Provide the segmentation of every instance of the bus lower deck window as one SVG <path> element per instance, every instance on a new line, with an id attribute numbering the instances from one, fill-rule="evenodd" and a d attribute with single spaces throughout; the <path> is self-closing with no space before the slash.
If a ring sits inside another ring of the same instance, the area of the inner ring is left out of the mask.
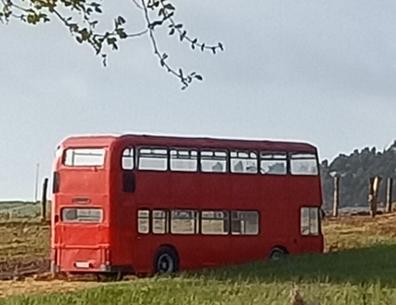
<path id="1" fill-rule="evenodd" d="M 301 234 L 304 235 L 319 235 L 319 208 L 315 207 L 304 207 L 302 208 L 301 209 Z"/>
<path id="2" fill-rule="evenodd" d="M 99 223 L 103 221 L 103 210 L 99 208 L 63 208 L 61 212 L 61 220 L 64 222 L 82 222 Z"/>
<path id="3" fill-rule="evenodd" d="M 145 209 L 143 209 L 138 211 L 138 233 L 144 234 L 148 234 L 149 232 L 149 221 L 150 211 Z"/>
<path id="4" fill-rule="evenodd" d="M 163 210 L 153 210 L 152 213 L 152 232 L 155 234 L 163 234 L 168 233 L 168 215 L 167 211 Z"/>
<path id="5" fill-rule="evenodd" d="M 202 234 L 209 235 L 225 235 L 229 233 L 229 213 L 226 211 L 201 211 L 201 230 Z"/>
<path id="6" fill-rule="evenodd" d="M 233 235 L 257 235 L 259 231 L 259 216 L 258 212 L 252 211 L 231 211 L 231 231 Z"/>
<path id="7" fill-rule="evenodd" d="M 197 215 L 196 211 L 192 210 L 172 210 L 171 213 L 171 233 L 176 234 L 192 234 L 197 233 Z"/>

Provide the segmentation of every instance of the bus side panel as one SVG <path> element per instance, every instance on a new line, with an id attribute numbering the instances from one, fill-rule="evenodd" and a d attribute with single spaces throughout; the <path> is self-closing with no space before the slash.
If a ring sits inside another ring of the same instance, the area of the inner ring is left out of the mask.
<path id="1" fill-rule="evenodd" d="M 320 179 L 318 176 L 291 176 L 289 183 L 290 187 L 290 193 L 291 199 L 296 209 L 295 220 L 298 224 L 298 228 L 293 231 L 297 233 L 298 245 L 295 253 L 317 253 L 323 252 L 324 242 L 322 234 L 315 236 L 305 236 L 301 235 L 301 230 L 300 226 L 301 218 L 300 209 L 303 207 L 316 207 L 320 209 L 322 204 L 322 197 Z"/>
<path id="2" fill-rule="evenodd" d="M 110 184 L 111 202 L 110 206 L 111 214 L 111 250 L 110 255 L 111 263 L 113 266 L 125 268 L 129 270 L 133 268 L 133 256 L 136 249 L 134 242 L 137 229 L 136 214 L 136 205 L 134 192 L 124 192 L 123 187 L 123 178 L 124 176 L 120 164 L 120 160 L 121 152 L 113 149 L 112 153 L 113 159 L 112 169 L 110 176 Z"/>
<path id="3" fill-rule="evenodd" d="M 259 212 L 259 234 L 256 236 L 243 235 L 237 236 L 232 236 L 232 241 L 231 252 L 233 256 L 233 262 L 240 263 L 255 260 L 260 260 L 266 258 L 273 247 L 280 244 L 289 244 L 289 238 L 293 223 L 290 222 L 289 216 L 294 213 L 293 209 L 289 205 L 289 200 L 287 182 L 287 176 L 260 176 L 260 179 L 254 176 L 244 175 L 231 176 L 232 182 L 232 209 L 238 210 L 255 210 Z"/>
<path id="4" fill-rule="evenodd" d="M 224 209 L 225 201 L 230 198 L 229 185 L 228 181 L 230 177 L 210 174 L 182 173 L 174 173 L 170 174 L 164 173 L 138 173 L 136 193 L 137 209 L 142 208 L 188 209 L 219 210 Z M 138 249 L 134 256 L 137 265 L 144 270 L 152 268 L 154 264 L 154 258 L 159 248 L 164 245 L 170 245 L 175 247 L 180 257 L 180 267 L 189 269 L 201 266 L 212 266 L 232 261 L 229 250 L 230 239 L 224 236 L 179 234 L 149 235 L 137 234 L 136 239 L 136 249 Z M 156 187 L 161 183 L 162 187 Z M 144 176 L 144 180 L 139 176 Z M 166 179 L 164 175 L 169 175 Z"/>

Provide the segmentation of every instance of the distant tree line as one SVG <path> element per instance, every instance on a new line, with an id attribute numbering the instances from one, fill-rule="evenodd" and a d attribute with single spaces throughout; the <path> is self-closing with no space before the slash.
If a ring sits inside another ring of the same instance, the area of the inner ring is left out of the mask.
<path id="1" fill-rule="evenodd" d="M 321 172 L 323 188 L 324 204 L 325 209 L 332 207 L 333 193 L 333 179 L 334 175 L 340 175 L 340 207 L 353 206 L 367 206 L 368 198 L 368 187 L 370 177 L 378 176 L 382 177 L 382 180 L 380 189 L 379 202 L 384 202 L 385 198 L 386 178 L 390 177 L 393 178 L 394 199 L 396 196 L 396 139 L 393 144 L 388 148 L 378 152 L 375 148 L 365 148 L 360 151 L 356 149 L 349 155 L 341 154 L 334 159 L 331 163 L 325 159 L 321 164 Z"/>

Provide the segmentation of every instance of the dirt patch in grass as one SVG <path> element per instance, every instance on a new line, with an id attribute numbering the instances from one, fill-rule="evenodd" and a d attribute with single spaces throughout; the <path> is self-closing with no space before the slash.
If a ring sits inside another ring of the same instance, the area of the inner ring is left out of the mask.
<path id="1" fill-rule="evenodd" d="M 81 289 L 99 286 L 104 284 L 103 283 L 82 281 L 64 281 L 60 280 L 42 281 L 37 281 L 32 278 L 28 278 L 22 281 L 0 281 L 0 298 L 3 298 L 14 295 L 35 294 L 44 294 L 56 292 L 68 292 L 75 291 Z"/>
<path id="2" fill-rule="evenodd" d="M 37 220 L 20 220 L 18 221 L 6 221 L 0 222 L 0 280 L 11 279 L 17 277 L 26 276 L 38 273 L 49 272 L 49 264 L 50 232 L 48 223 L 43 223 Z"/>
<path id="3" fill-rule="evenodd" d="M 374 218 L 368 216 L 345 216 L 337 218 L 327 218 L 323 223 L 323 233 L 325 237 L 325 251 L 329 252 L 366 247 L 378 244 L 396 243 L 396 213 L 380 215 Z"/>
<path id="4" fill-rule="evenodd" d="M 16 221 L 0 222 L 0 229 L 1 234 L 0 245 L 0 263 L 11 260 L 34 260 L 38 258 L 40 259 L 49 257 L 50 234 L 49 225 L 48 223 L 42 223 L 38 221 Z"/>
<path id="5" fill-rule="evenodd" d="M 50 261 L 45 258 L 39 258 L 35 259 L 19 259 L 0 262 L 0 280 L 10 280 L 14 278 L 19 278 L 39 274 L 47 273 L 50 269 Z"/>

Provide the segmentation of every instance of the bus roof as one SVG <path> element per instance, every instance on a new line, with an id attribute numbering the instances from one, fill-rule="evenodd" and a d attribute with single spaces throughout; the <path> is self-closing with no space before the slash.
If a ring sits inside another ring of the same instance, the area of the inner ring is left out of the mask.
<path id="1" fill-rule="evenodd" d="M 128 134 L 122 135 L 79 135 L 66 138 L 62 143 L 65 146 L 81 146 L 88 145 L 92 147 L 95 146 L 109 146 L 117 142 L 122 145 L 130 145 L 134 144 L 145 145 L 170 146 L 179 146 L 202 148 L 218 148 L 247 149 L 256 150 L 258 149 L 274 151 L 307 152 L 316 152 L 316 147 L 311 144 L 301 142 L 285 141 L 242 139 L 235 139 L 203 137 L 191 137 L 160 135 Z"/>
<path id="2" fill-rule="evenodd" d="M 77 135 L 68 137 L 64 139 L 60 144 L 67 147 L 71 147 L 76 146 L 81 147 L 85 145 L 87 145 L 91 147 L 98 146 L 109 146 L 120 136 L 112 135 L 90 135 L 86 134 L 88 135 Z"/>

